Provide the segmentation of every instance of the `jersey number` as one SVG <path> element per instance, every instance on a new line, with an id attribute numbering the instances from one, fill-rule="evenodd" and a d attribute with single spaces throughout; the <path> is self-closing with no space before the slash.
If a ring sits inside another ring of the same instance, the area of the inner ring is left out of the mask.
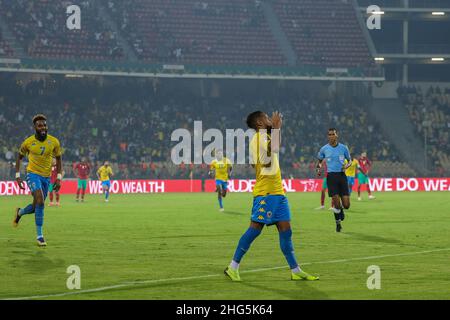
<path id="1" fill-rule="evenodd" d="M 45 151 L 45 147 L 40 147 L 41 151 L 40 155 L 42 156 L 43 155 Z"/>

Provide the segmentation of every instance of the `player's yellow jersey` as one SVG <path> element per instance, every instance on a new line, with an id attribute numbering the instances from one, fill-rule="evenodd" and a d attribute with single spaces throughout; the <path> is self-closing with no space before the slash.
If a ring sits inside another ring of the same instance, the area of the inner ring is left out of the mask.
<path id="1" fill-rule="evenodd" d="M 61 148 L 59 140 L 51 135 L 47 135 L 46 141 L 40 141 L 33 135 L 24 140 L 19 150 L 19 154 L 25 157 L 28 157 L 28 163 L 26 171 L 32 173 L 37 174 L 44 177 L 51 177 L 52 159 L 55 157 L 61 156 Z"/>
<path id="2" fill-rule="evenodd" d="M 358 164 L 358 160 L 354 159 L 353 159 L 351 164 L 349 168 L 347 168 L 345 172 L 346 176 L 351 177 L 355 177 L 356 175 L 356 171 Z M 345 164 L 349 163 L 347 162 L 349 161 L 345 160 Z"/>
<path id="3" fill-rule="evenodd" d="M 110 180 L 110 175 L 112 175 L 113 174 L 112 169 L 110 166 L 106 167 L 105 166 L 101 166 L 98 170 L 97 172 L 100 176 L 100 180 L 102 181 L 106 181 Z"/>
<path id="4" fill-rule="evenodd" d="M 215 179 L 217 180 L 228 181 L 229 177 L 228 172 L 230 167 L 232 167 L 231 161 L 228 158 L 224 157 L 220 160 L 215 159 L 211 162 L 210 167 L 211 171 L 213 168 L 215 171 Z"/>
<path id="5" fill-rule="evenodd" d="M 270 136 L 266 133 L 261 133 L 257 132 L 253 137 L 250 143 L 250 151 L 252 162 L 256 170 L 256 181 L 253 192 L 253 196 L 280 195 L 284 195 L 285 193 L 283 187 L 280 167 L 279 164 L 278 154 L 272 153 L 270 151 Z"/>

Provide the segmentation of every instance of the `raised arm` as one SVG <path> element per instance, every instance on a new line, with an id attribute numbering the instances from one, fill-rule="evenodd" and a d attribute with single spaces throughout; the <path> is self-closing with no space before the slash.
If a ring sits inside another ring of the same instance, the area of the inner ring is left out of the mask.
<path id="1" fill-rule="evenodd" d="M 271 152 L 278 153 L 279 153 L 281 146 L 281 129 L 283 121 L 282 118 L 282 114 L 277 111 L 272 114 L 272 122 L 271 143 Z"/>

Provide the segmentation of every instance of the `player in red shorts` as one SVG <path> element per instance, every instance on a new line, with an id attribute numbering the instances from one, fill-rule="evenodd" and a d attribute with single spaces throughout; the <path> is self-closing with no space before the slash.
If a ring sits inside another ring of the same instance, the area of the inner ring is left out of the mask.
<path id="1" fill-rule="evenodd" d="M 57 179 L 58 172 L 57 171 L 56 160 L 54 157 L 52 161 L 52 166 L 50 182 L 49 191 L 49 195 L 50 201 L 49 206 L 60 206 L 60 194 L 58 189 L 58 191 L 54 190 L 54 185 Z M 61 174 L 61 178 L 64 174 L 63 170 Z M 55 197 L 56 203 L 53 200 Z"/>
<path id="2" fill-rule="evenodd" d="M 366 152 L 363 152 L 358 160 L 359 164 L 358 165 L 358 171 L 359 169 L 358 176 L 358 201 L 361 201 L 361 186 L 365 184 L 367 186 L 367 190 L 369 197 L 369 199 L 375 199 L 375 196 L 373 196 L 370 189 L 369 180 L 369 173 L 371 169 L 372 164 L 371 162 L 367 157 L 367 156 Z"/>
<path id="3" fill-rule="evenodd" d="M 87 181 L 89 177 L 90 171 L 91 169 L 87 160 L 84 156 L 81 161 L 74 166 L 74 173 L 78 178 L 78 185 L 76 197 L 76 201 L 79 202 L 80 200 L 80 192 L 81 194 L 81 202 L 84 202 L 85 190 L 86 192 L 87 185 Z"/>

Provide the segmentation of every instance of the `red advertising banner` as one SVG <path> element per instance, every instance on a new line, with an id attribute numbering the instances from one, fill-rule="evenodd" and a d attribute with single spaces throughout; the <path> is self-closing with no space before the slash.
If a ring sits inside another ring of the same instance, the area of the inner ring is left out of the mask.
<path id="1" fill-rule="evenodd" d="M 397 192 L 408 191 L 412 192 L 419 191 L 423 191 L 427 192 L 434 191 L 450 191 L 450 178 L 371 178 L 369 184 L 371 190 L 380 192 L 384 191 L 388 192 L 393 191 L 399 191 Z M 319 192 L 322 188 L 323 179 L 292 179 L 290 180 L 283 180 L 283 185 L 286 192 Z M 229 180 L 228 189 L 231 192 L 251 192 L 255 183 L 255 180 Z M 207 180 L 205 183 L 205 192 L 214 192 L 216 187 L 214 180 Z M 355 191 L 358 184 L 355 178 Z M 365 190 L 364 185 L 362 190 Z"/>
<path id="2" fill-rule="evenodd" d="M 197 192 L 202 192 L 202 180 L 112 180 L 110 192 L 120 194 L 173 193 L 178 192 L 182 193 Z M 435 191 L 450 191 L 450 178 L 371 178 L 369 184 L 372 191 L 379 192 L 389 192 L 393 191 L 402 192 L 407 191 L 411 192 L 422 191 L 428 192 Z M 322 179 L 287 179 L 282 181 L 286 192 L 319 192 L 322 187 Z M 26 185 L 26 190 L 21 190 L 15 181 L 0 181 L 0 196 L 26 195 L 31 193 Z M 252 192 L 256 180 L 235 180 L 230 180 L 228 190 L 231 192 Z M 61 194 L 75 194 L 77 189 L 77 180 L 67 180 L 62 182 Z M 94 194 L 102 193 L 101 182 L 97 180 L 88 181 L 87 193 Z M 204 192 L 214 192 L 216 187 L 214 180 L 205 180 Z M 354 188 L 354 190 L 357 186 L 357 180 Z"/>
<path id="3" fill-rule="evenodd" d="M 202 192 L 202 180 L 112 180 L 111 185 L 110 192 L 118 194 L 159 193 L 192 192 Z M 15 181 L 0 181 L 0 196 L 6 196 L 26 194 L 31 194 L 27 185 L 25 190 L 21 190 Z M 68 180 L 62 182 L 62 187 L 59 194 L 76 194 L 77 188 L 77 180 Z M 90 180 L 88 182 L 86 192 L 90 194 L 97 194 L 102 193 L 101 182 L 97 180 Z"/>

